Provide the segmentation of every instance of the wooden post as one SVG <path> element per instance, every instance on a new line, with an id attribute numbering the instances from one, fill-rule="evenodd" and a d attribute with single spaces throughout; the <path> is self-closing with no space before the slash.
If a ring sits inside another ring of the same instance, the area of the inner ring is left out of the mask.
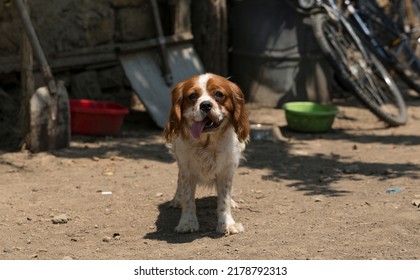
<path id="1" fill-rule="evenodd" d="M 226 76 L 228 72 L 228 59 L 227 8 L 226 0 L 196 0 L 191 1 L 192 19 L 192 30 L 194 37 L 194 45 L 205 67 L 206 71 L 212 72 L 224 76 Z"/>
<path id="2" fill-rule="evenodd" d="M 33 61 L 33 54 L 31 44 L 28 37 L 22 27 L 21 34 L 21 43 L 20 47 L 21 59 L 21 90 L 20 103 L 21 103 L 19 115 L 19 125 L 21 130 L 22 140 L 21 145 L 21 149 L 25 149 L 30 147 L 30 100 L 35 90 L 35 85 L 33 71 L 34 62 Z M 29 14 L 29 7 L 28 0 L 23 0 Z"/>
<path id="3" fill-rule="evenodd" d="M 175 35 L 184 33 L 191 32 L 191 15 L 190 10 L 191 4 L 191 0 L 176 0 L 178 1 L 174 1 L 174 14 L 175 14 L 173 30 Z"/>

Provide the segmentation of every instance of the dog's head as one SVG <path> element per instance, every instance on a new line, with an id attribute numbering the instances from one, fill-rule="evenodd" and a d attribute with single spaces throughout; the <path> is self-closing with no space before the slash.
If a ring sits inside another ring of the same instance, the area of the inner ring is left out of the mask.
<path id="1" fill-rule="evenodd" d="M 164 131 L 164 137 L 169 142 L 175 137 L 179 135 L 182 137 L 192 137 L 198 139 L 203 135 L 209 133 L 223 133 L 229 126 L 233 127 L 240 142 L 245 142 L 249 136 L 249 125 L 247 112 L 245 106 L 245 102 L 243 93 L 237 85 L 222 77 L 214 74 L 203 74 L 191 78 L 177 84 L 172 91 L 172 106 L 167 124 Z"/>

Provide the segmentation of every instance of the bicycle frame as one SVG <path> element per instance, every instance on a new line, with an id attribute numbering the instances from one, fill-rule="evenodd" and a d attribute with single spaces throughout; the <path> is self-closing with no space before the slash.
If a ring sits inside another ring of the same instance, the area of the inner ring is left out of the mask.
<path id="1" fill-rule="evenodd" d="M 344 15 L 340 10 L 336 4 L 334 0 L 325 0 L 327 1 L 323 1 L 322 5 L 326 12 L 331 16 L 337 20 L 340 20 L 346 27 L 353 38 L 360 46 L 364 45 L 363 44 L 359 37 L 354 33 L 350 23 L 349 23 Z M 369 56 L 368 52 L 366 52 L 364 47 L 360 47 L 360 49 L 362 53 L 365 58 L 369 58 Z M 365 24 L 366 32 L 370 32 L 366 25 Z"/>
<path id="2" fill-rule="evenodd" d="M 353 18 L 353 23 L 355 23 L 360 33 L 362 33 L 364 37 L 371 45 L 374 49 L 376 53 L 382 60 L 393 63 L 397 60 L 386 50 L 386 48 L 376 37 L 370 30 L 362 18 L 357 10 L 353 5 L 350 0 L 345 0 L 344 3 L 345 6 L 344 11 L 348 13 L 349 17 Z M 395 53 L 398 55 L 405 51 L 406 45 L 403 44 L 408 44 L 408 36 L 401 35 L 401 33 L 396 33 L 393 28 L 392 28 L 377 21 L 385 30 L 396 37 L 392 40 L 390 46 L 394 49 L 396 46 Z M 417 71 L 420 71 L 420 63 L 414 60 L 406 62 L 409 65 L 413 65 Z M 329 0 L 330 3 L 335 1 Z"/>
<path id="3" fill-rule="evenodd" d="M 345 0 L 344 3 L 345 7 L 345 11 L 349 14 L 357 25 L 360 31 L 364 34 L 366 38 L 369 38 L 369 40 L 372 45 L 380 56 L 387 59 L 391 59 L 392 58 L 388 55 L 383 46 L 373 35 L 372 33 L 362 19 L 355 8 L 349 0 Z M 334 1 L 329 1 L 332 2 Z"/>

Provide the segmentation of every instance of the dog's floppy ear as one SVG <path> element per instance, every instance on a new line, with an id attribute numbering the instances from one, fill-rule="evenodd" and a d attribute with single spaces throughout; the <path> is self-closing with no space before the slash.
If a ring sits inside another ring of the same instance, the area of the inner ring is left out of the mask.
<path id="1" fill-rule="evenodd" d="M 239 141 L 244 142 L 248 140 L 249 136 L 250 129 L 247 110 L 245 106 L 245 100 L 244 95 L 240 88 L 235 84 L 229 81 L 232 94 L 233 102 L 234 106 L 233 119 L 233 125 Z"/>
<path id="2" fill-rule="evenodd" d="M 171 93 L 172 99 L 172 105 L 168 120 L 166 126 L 164 130 L 164 137 L 167 142 L 171 142 L 173 138 L 178 135 L 181 128 L 182 115 L 181 108 L 182 108 L 183 96 L 182 91 L 184 82 L 180 82 L 173 88 Z"/>

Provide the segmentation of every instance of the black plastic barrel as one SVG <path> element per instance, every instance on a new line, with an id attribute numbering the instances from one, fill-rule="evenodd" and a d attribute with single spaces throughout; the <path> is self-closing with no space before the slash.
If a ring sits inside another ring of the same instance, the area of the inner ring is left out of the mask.
<path id="1" fill-rule="evenodd" d="M 229 16 L 230 60 L 229 64 L 231 79 L 241 87 L 248 101 L 271 107 L 278 107 L 287 101 L 298 100 L 307 100 L 325 102 L 329 101 L 329 85 L 328 81 L 331 77 L 331 72 L 323 57 L 317 44 L 310 25 L 310 18 L 299 13 L 285 1 L 273 0 L 232 0 L 228 2 Z"/>

